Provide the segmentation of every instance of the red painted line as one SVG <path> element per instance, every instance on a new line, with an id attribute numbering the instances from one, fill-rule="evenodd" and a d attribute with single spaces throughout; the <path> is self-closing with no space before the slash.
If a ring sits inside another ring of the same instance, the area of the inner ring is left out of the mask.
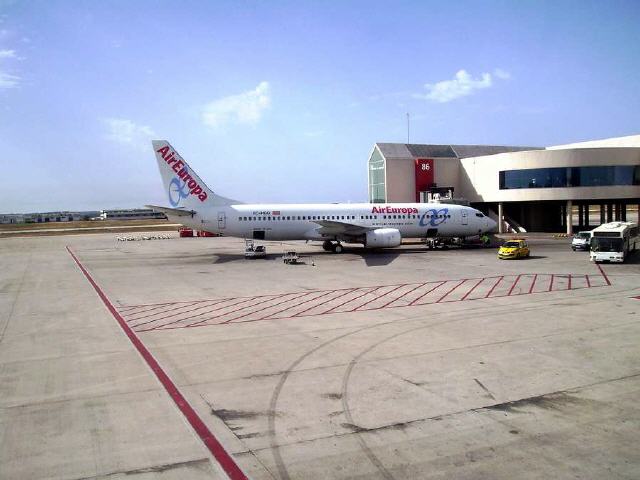
<path id="1" fill-rule="evenodd" d="M 343 302 L 334 307 L 330 308 L 330 309 L 323 312 L 321 313 L 323 314 L 327 314 L 333 311 L 342 306 L 358 299 L 368 294 L 372 293 L 384 287 L 380 286 L 379 286 L 372 289 L 370 289 L 359 295 Z M 366 288 L 370 288 L 368 287 L 363 287 Z"/>
<path id="2" fill-rule="evenodd" d="M 190 307 L 197 304 L 201 305 L 190 310 L 187 310 L 180 313 L 187 313 L 201 309 L 210 307 L 228 300 L 230 299 L 223 299 L 216 302 L 215 301 L 201 302 L 196 302 L 189 304 L 182 304 L 169 309 L 153 313 L 149 315 L 142 316 L 134 319 L 127 319 L 128 323 L 129 322 L 137 320 L 142 320 L 146 318 L 153 317 L 157 315 L 167 314 L 181 309 L 185 307 Z M 135 326 L 137 326 L 156 321 L 176 316 L 174 315 L 167 315 L 154 318 L 146 322 L 140 323 Z M 202 305 L 203 302 L 206 305 Z"/>
<path id="3" fill-rule="evenodd" d="M 201 300 L 176 301 L 170 302 L 159 303 L 147 304 L 131 305 L 127 305 L 120 307 L 121 306 L 116 307 L 120 310 L 122 308 L 127 308 L 131 307 L 132 308 L 151 307 L 167 305 L 180 304 L 186 304 L 186 303 L 190 304 L 196 302 L 203 302 L 211 300 L 209 299 L 203 299 Z"/>
<path id="4" fill-rule="evenodd" d="M 535 274 L 533 279 L 532 283 L 528 292 L 530 294 L 532 293 L 537 279 L 538 274 Z"/>
<path id="5" fill-rule="evenodd" d="M 156 376 L 183 415 L 231 480 L 249 480 L 231 456 L 208 428 L 170 378 L 164 371 L 151 353 L 144 345 L 110 301 L 70 248 L 67 245 L 66 249 L 114 318 Z"/>
<path id="6" fill-rule="evenodd" d="M 337 298 L 331 298 L 327 300 L 318 304 L 312 306 L 293 315 L 292 317 L 297 317 L 308 311 L 335 300 Z M 354 292 L 358 290 L 362 287 L 355 287 L 357 288 L 352 288 L 350 292 L 347 295 Z M 337 290 L 331 291 L 327 295 L 331 293 L 335 293 L 337 291 L 343 291 L 342 288 L 341 290 Z M 319 297 L 317 298 L 323 298 L 321 297 L 323 296 Z"/>
<path id="7" fill-rule="evenodd" d="M 407 305 L 405 306 L 413 306 L 413 305 L 417 304 L 417 301 L 423 298 L 427 295 L 446 283 L 448 282 L 446 281 L 442 281 L 437 285 L 429 290 L 419 297 L 418 297 L 411 302 Z M 419 304 L 417 305 L 421 305 L 423 304 Z"/>
<path id="8" fill-rule="evenodd" d="M 587 287 L 588 288 L 592 287 L 591 286 L 590 279 L 588 274 L 585 275 L 585 276 Z"/>
<path id="9" fill-rule="evenodd" d="M 132 309 L 148 307 L 152 307 L 172 304 L 177 302 L 164 302 L 160 303 L 147 304 L 127 305 L 120 305 L 116 306 L 116 308 L 121 309 Z"/>
<path id="10" fill-rule="evenodd" d="M 146 306 L 151 306 L 149 305 L 144 305 L 140 306 L 132 305 L 118 305 L 117 307 L 119 311 L 129 311 Z"/>
<path id="11" fill-rule="evenodd" d="M 378 300 L 395 291 L 402 287 L 406 286 L 406 284 L 404 285 L 400 285 L 387 292 L 380 296 L 372 300 L 368 301 L 361 305 L 350 310 L 352 312 L 362 308 L 371 303 Z M 377 308 L 367 309 L 364 310 L 376 310 L 381 308 L 383 307 L 375 307 Z"/>
<path id="12" fill-rule="evenodd" d="M 482 278 L 460 299 L 460 301 L 464 301 L 481 283 L 486 279 L 484 278 Z"/>
<path id="13" fill-rule="evenodd" d="M 567 290 L 571 290 L 572 282 L 572 276 L 570 273 L 568 276 L 568 281 Z"/>
<path id="14" fill-rule="evenodd" d="M 385 308 L 389 305 L 401 299 L 407 295 L 424 286 L 428 284 L 429 283 L 435 283 L 433 282 L 428 282 L 426 283 L 418 284 L 417 286 L 411 289 L 400 296 L 394 299 L 393 299 L 380 307 L 377 308 L 379 309 Z"/>
<path id="15" fill-rule="evenodd" d="M 596 265 L 600 271 L 608 286 L 611 286 L 611 283 L 608 277 L 599 263 L 596 263 Z"/>
<path id="16" fill-rule="evenodd" d="M 547 292 L 551 292 L 553 290 L 553 286 L 554 282 L 555 274 L 551 274 L 549 287 L 547 291 Z"/>
<path id="17" fill-rule="evenodd" d="M 447 296 L 464 283 L 465 283 L 466 279 L 464 279 L 461 281 L 454 287 L 446 293 L 439 299 L 434 303 L 438 303 L 440 302 Z"/>
<path id="18" fill-rule="evenodd" d="M 135 309 L 136 308 L 149 307 L 154 307 L 147 310 L 142 310 L 138 312 L 130 312 L 126 315 L 136 315 L 139 313 L 144 313 L 149 312 L 158 308 L 166 307 L 170 307 L 174 305 L 183 305 L 181 306 L 190 305 L 194 305 L 197 303 L 211 302 L 211 298 L 206 300 L 191 300 L 183 302 L 172 302 L 158 303 L 154 303 L 143 305 L 136 305 Z M 118 308 L 118 310 L 122 310 L 122 308 Z"/>
<path id="19" fill-rule="evenodd" d="M 298 317 L 290 316 L 272 317 L 270 316 L 261 318 L 244 320 L 240 320 L 232 323 L 250 323 L 259 321 L 276 319 L 281 320 L 291 320 L 300 318 L 325 315 L 323 313 L 316 314 L 301 315 Z M 163 328 L 162 330 L 169 330 L 187 328 L 186 326 L 180 326 Z M 404 308 L 414 306 L 409 304 L 397 305 L 388 308 Z M 465 301 L 483 300 L 487 297 L 479 297 L 475 298 L 470 298 Z M 211 324 L 200 324 L 193 327 L 195 328 L 211 326 Z M 541 291 L 539 292 L 532 292 L 533 295 L 548 293 L 545 291 Z M 348 311 L 340 311 L 338 312 L 334 312 L 335 314 L 352 313 Z M 427 303 L 420 303 L 415 305 L 429 305 L 435 302 L 429 302 Z M 506 294 L 493 297 L 491 298 L 499 298 L 506 297 Z M 139 332 L 143 332 L 155 330 L 156 329 L 151 329 L 147 330 L 139 330 Z M 606 286 L 604 285 L 596 286 L 592 286 L 592 288 L 598 288 Z M 295 307 L 287 307 L 284 311 L 294 309 Z M 321 297 L 316 297 L 308 301 L 312 301 Z M 448 302 L 442 302 L 445 303 L 453 303 L 459 300 Z M 377 310 L 377 308 L 373 308 L 367 311 Z M 527 293 L 521 293 L 518 295 L 527 295 Z M 444 280 L 440 285 L 446 283 Z M 475 280 L 475 278 L 465 280 Z M 490 279 L 495 277 L 486 277 Z"/>
<path id="20" fill-rule="evenodd" d="M 509 291 L 508 292 L 507 296 L 510 296 L 512 292 L 515 288 L 515 287 L 519 281 L 521 277 L 521 274 L 519 274 L 516 278 Z"/>
<path id="21" fill-rule="evenodd" d="M 166 303 L 164 304 L 159 304 L 151 308 L 134 312 L 126 311 L 128 312 L 123 312 L 127 317 L 141 314 L 145 314 L 151 312 L 155 310 L 161 309 L 165 307 L 170 307 L 176 304 L 172 303 Z M 126 320 L 129 321 L 135 320 L 138 318 L 133 318 Z M 123 310 L 120 307 L 119 310 Z"/>
<path id="22" fill-rule="evenodd" d="M 178 315 L 182 315 L 180 312 L 172 315 L 157 318 L 153 318 L 149 320 L 132 325 L 131 324 L 132 328 L 136 329 L 141 326 L 146 325 L 162 320 L 170 318 L 174 318 Z M 201 306 L 187 311 L 182 313 L 187 313 L 195 311 L 202 309 L 208 309 L 208 308 L 219 304 L 224 303 L 230 300 L 235 300 L 238 298 L 227 298 L 213 303 L 208 305 Z M 205 314 L 212 310 L 206 310 L 200 314 L 193 315 L 187 318 L 188 319 Z M 179 318 L 181 319 L 171 321 L 162 325 L 169 325 L 178 322 L 184 318 Z M 174 311 L 178 309 L 171 309 Z M 235 303 L 230 306 L 236 305 Z M 219 308 L 225 308 L 224 306 Z"/>
<path id="23" fill-rule="evenodd" d="M 254 321 L 270 319 L 288 318 L 286 317 L 276 317 L 274 316 L 285 311 L 293 309 L 322 297 L 327 294 L 323 290 L 323 292 L 314 291 L 309 293 L 321 293 L 318 296 L 304 301 L 294 306 L 288 306 L 280 310 L 271 313 L 263 317 L 257 319 L 251 320 Z"/>
<path id="24" fill-rule="evenodd" d="M 287 299 L 265 307 L 260 310 L 264 310 L 272 308 L 288 302 L 302 298 L 311 294 L 312 293 L 316 293 L 311 291 L 299 294 L 292 298 Z M 225 324 L 243 318 L 258 312 L 254 311 L 251 311 L 234 318 L 226 320 L 220 324 Z M 273 299 L 254 305 L 247 306 L 240 309 L 241 310 L 248 308 L 254 307 L 273 300 Z M 221 316 L 225 316 L 234 311 L 228 312 Z"/>
<path id="25" fill-rule="evenodd" d="M 270 298 L 265 298 L 265 296 L 258 296 L 246 299 L 242 301 L 210 310 L 206 310 L 203 312 L 194 316 L 185 318 L 180 318 L 172 322 L 156 327 L 157 329 L 161 329 L 169 325 L 185 320 L 193 320 L 194 318 L 231 307 L 242 305 L 257 299 L 265 299 L 257 303 L 252 303 L 239 308 L 237 308 L 221 314 L 217 314 L 211 317 L 207 317 L 190 324 L 185 325 L 185 327 L 189 327 L 192 325 L 196 325 L 214 319 L 223 317 L 228 314 L 248 308 L 250 308 L 273 300 L 280 297 L 275 295 Z M 288 293 L 287 295 L 292 295 Z"/>
<path id="26" fill-rule="evenodd" d="M 264 296 L 257 296 L 255 297 L 232 297 L 223 299 L 205 307 L 196 308 L 193 311 L 203 308 L 207 308 L 208 309 L 200 313 L 186 317 L 181 317 L 167 323 L 156 326 L 152 328 L 137 330 L 139 332 L 145 332 L 160 329 L 165 329 L 166 326 L 172 325 L 185 320 L 189 320 L 206 315 L 212 312 L 239 305 L 246 303 L 257 298 L 264 298 Z M 242 300 L 242 301 L 223 306 L 210 310 L 208 308 L 228 301 L 233 301 L 235 300 Z M 136 328 L 145 324 L 155 322 L 155 319 L 151 321 L 139 324 L 133 327 Z M 217 317 L 210 317 L 202 321 L 204 321 Z"/>
<path id="27" fill-rule="evenodd" d="M 488 298 L 493 292 L 499 283 L 501 283 L 504 278 L 504 276 L 500 276 L 497 281 L 492 287 L 489 291 L 485 296 L 484 298 Z"/>

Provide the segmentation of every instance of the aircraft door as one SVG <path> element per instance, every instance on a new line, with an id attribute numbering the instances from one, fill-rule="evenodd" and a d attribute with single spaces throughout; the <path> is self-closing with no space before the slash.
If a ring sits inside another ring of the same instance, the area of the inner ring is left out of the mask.
<path id="1" fill-rule="evenodd" d="M 226 228 L 226 216 L 224 212 L 218 212 L 218 229 L 220 229 L 221 230 Z"/>
<path id="2" fill-rule="evenodd" d="M 468 214 L 466 210 L 462 210 L 461 213 L 461 225 L 468 225 Z"/>

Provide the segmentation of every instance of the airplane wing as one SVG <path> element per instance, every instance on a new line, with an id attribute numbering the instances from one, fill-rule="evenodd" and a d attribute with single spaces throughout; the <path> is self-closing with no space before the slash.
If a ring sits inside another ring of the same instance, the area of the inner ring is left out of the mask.
<path id="1" fill-rule="evenodd" d="M 178 216 L 189 216 L 193 217 L 196 212 L 193 210 L 188 210 L 181 208 L 176 208 L 164 207 L 152 205 L 145 205 L 146 207 L 151 209 L 157 212 Z"/>
<path id="2" fill-rule="evenodd" d="M 324 234 L 333 234 L 340 235 L 338 234 L 351 235 L 359 235 L 371 230 L 374 230 L 378 227 L 367 227 L 347 222 L 332 220 L 314 220 L 313 222 L 321 226 L 320 232 Z"/>

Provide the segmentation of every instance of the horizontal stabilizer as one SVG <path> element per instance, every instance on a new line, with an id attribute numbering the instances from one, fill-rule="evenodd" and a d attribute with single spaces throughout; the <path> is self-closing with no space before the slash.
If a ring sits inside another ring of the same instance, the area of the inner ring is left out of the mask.
<path id="1" fill-rule="evenodd" d="M 181 216 L 188 216 L 193 217 L 197 213 L 193 210 L 189 210 L 182 208 L 176 208 L 164 207 L 152 205 L 146 205 L 146 207 L 158 212 L 164 213 L 168 215 Z"/>

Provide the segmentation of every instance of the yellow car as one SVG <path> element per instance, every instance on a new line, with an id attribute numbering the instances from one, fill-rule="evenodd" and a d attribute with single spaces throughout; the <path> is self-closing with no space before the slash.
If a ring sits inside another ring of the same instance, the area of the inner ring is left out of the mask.
<path id="1" fill-rule="evenodd" d="M 500 248 L 498 254 L 498 259 L 514 259 L 526 257 L 530 257 L 530 250 L 526 241 L 522 239 L 513 239 L 504 243 Z"/>

